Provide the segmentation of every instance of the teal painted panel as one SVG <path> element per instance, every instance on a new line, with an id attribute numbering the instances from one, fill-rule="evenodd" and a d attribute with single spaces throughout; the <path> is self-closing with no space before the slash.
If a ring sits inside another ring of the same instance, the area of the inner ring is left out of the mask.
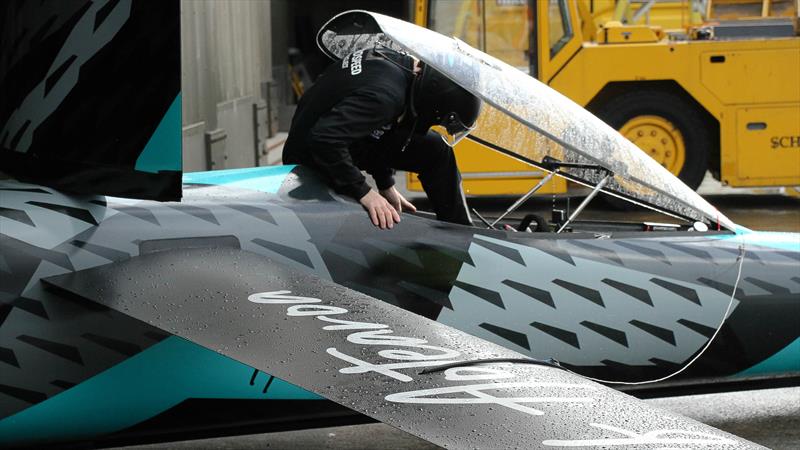
<path id="1" fill-rule="evenodd" d="M 181 116 L 181 94 L 178 94 L 159 124 L 157 128 L 136 161 L 135 170 L 154 173 L 164 170 L 175 171 L 182 171 L 182 148 L 181 131 L 182 127 Z"/>
<path id="2" fill-rule="evenodd" d="M 121 430 L 146 420 L 190 398 L 316 400 L 322 397 L 275 378 L 266 393 L 261 392 L 270 375 L 259 373 L 253 385 L 249 384 L 255 369 L 186 340 L 173 336 L 97 375 L 47 400 L 0 421 L 0 446 L 58 439 L 84 439 Z M 268 400 L 263 407 L 270 408 Z"/>
<path id="3" fill-rule="evenodd" d="M 737 374 L 737 376 L 748 376 L 775 373 L 794 372 L 800 372 L 800 337 L 779 352 L 768 358 L 760 363 L 753 366 Z"/>
<path id="4" fill-rule="evenodd" d="M 277 193 L 281 186 L 285 178 L 296 166 L 294 165 L 280 165 L 276 166 L 271 166 L 237 169 L 220 170 L 203 172 L 185 173 L 182 180 L 186 184 L 195 184 L 222 185 L 247 189 L 270 193 Z"/>
<path id="5" fill-rule="evenodd" d="M 754 245 L 788 251 L 800 252 L 800 233 L 778 232 L 770 232 L 754 231 L 741 227 L 737 231 L 737 235 L 717 236 L 713 238 L 724 240 L 729 239 L 734 239 L 742 241 L 747 245 Z"/>

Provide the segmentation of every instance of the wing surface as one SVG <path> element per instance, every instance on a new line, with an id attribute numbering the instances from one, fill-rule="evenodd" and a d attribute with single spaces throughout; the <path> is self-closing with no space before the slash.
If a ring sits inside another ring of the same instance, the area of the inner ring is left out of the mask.
<path id="1" fill-rule="evenodd" d="M 552 447 L 619 448 L 757 448 L 755 444 L 675 414 L 652 408 L 626 395 L 550 366 L 495 362 L 471 365 L 458 363 L 489 358 L 523 358 L 519 354 L 312 275 L 283 266 L 267 258 L 233 248 L 164 250 L 121 262 L 45 279 L 46 285 L 104 305 L 189 340 L 441 446 L 460 448 L 548 448 Z"/>

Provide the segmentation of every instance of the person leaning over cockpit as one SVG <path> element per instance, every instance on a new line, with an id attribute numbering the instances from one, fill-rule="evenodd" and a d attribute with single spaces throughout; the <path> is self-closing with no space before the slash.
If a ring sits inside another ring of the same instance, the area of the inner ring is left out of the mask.
<path id="1" fill-rule="evenodd" d="M 394 169 L 417 172 L 438 219 L 449 222 L 471 225 L 452 146 L 471 131 L 480 112 L 481 101 L 436 70 L 410 56 L 383 47 L 357 51 L 328 67 L 299 101 L 283 152 L 283 164 L 300 164 L 312 167 L 322 173 L 334 190 L 358 200 L 367 211 L 373 224 L 382 229 L 391 228 L 400 221 L 400 211 L 417 209 L 394 188 Z M 360 169 L 370 173 L 379 191 L 371 190 Z M 441 135 L 429 128 L 438 124 L 447 132 Z"/>

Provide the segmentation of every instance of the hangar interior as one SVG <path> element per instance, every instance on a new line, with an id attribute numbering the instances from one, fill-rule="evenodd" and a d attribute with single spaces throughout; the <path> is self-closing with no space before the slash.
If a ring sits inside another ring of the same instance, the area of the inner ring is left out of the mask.
<path id="1" fill-rule="evenodd" d="M 315 37 L 320 25 L 339 12 L 351 9 L 367 9 L 403 19 L 409 18 L 411 3 L 404 0 L 392 0 L 377 2 L 365 0 L 335 0 L 315 3 L 286 0 L 250 1 L 221 0 L 213 2 L 181 0 L 182 117 L 183 167 L 186 172 L 270 165 L 280 162 L 280 150 L 291 120 L 297 96 L 327 64 L 326 57 L 316 48 Z"/>

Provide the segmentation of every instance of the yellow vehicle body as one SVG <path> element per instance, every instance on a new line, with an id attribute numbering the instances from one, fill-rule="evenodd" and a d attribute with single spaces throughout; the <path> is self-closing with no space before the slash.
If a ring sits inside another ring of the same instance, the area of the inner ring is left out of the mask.
<path id="1" fill-rule="evenodd" d="M 715 40 L 713 24 L 702 24 L 702 14 L 687 7 L 688 1 L 656 2 L 648 12 L 649 23 L 642 23 L 642 13 L 634 23 L 636 12 L 612 0 L 477 0 L 453 2 L 446 0 L 416 0 L 416 23 L 457 37 L 531 74 L 598 115 L 695 189 L 707 170 L 723 183 L 732 186 L 800 186 L 800 38 L 797 34 L 797 0 L 772 0 L 771 6 L 781 14 L 782 31 L 793 30 L 790 35 L 766 37 L 745 36 Z M 455 149 L 467 195 L 523 194 L 543 175 L 536 168 L 491 150 L 474 141 L 464 140 Z M 726 11 L 725 4 L 747 5 L 749 0 L 707 1 L 706 20 L 711 12 Z M 568 187 L 564 181 L 552 181 L 537 193 L 565 193 Z M 475 135 L 490 141 L 494 130 L 482 128 L 479 120 Z M 408 189 L 421 191 L 421 185 L 414 175 L 408 175 Z"/>

